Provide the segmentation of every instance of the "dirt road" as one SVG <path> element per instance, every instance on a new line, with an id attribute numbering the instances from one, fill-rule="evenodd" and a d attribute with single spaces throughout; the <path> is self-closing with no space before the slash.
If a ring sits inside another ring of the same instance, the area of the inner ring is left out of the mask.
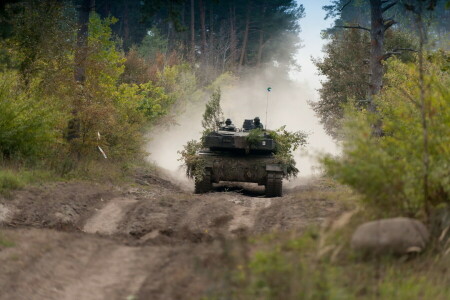
<path id="1" fill-rule="evenodd" d="M 342 208 L 335 202 L 323 197 L 323 185 L 313 183 L 288 190 L 283 198 L 264 198 L 262 188 L 222 186 L 216 188 L 215 192 L 204 195 L 196 195 L 182 189 L 166 180 L 147 174 L 136 179 L 136 184 L 120 188 L 81 182 L 57 183 L 25 189 L 14 193 L 11 198 L 0 198 L 0 299 L 198 299 L 216 285 L 215 274 L 224 267 L 223 254 L 226 243 L 240 238 L 276 231 L 301 230 L 311 224 L 318 224 L 326 218 L 336 216 Z"/>

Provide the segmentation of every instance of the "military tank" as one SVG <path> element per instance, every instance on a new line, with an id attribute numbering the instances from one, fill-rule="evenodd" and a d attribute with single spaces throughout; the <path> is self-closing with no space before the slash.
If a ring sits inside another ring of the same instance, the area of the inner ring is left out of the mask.
<path id="1" fill-rule="evenodd" d="M 277 197 L 282 196 L 282 180 L 287 172 L 286 166 L 278 162 L 274 155 L 276 152 L 276 143 L 262 127 L 258 117 L 253 120 L 245 120 L 241 129 L 234 127 L 229 119 L 226 122 L 219 130 L 212 132 L 204 137 L 203 144 L 205 148 L 199 151 L 197 155 L 203 162 L 202 166 L 204 169 L 201 176 L 195 178 L 195 193 L 205 193 L 211 191 L 213 183 L 226 182 L 247 182 L 265 186 L 265 193 L 267 197 Z M 260 128 L 257 132 L 253 130 Z"/>

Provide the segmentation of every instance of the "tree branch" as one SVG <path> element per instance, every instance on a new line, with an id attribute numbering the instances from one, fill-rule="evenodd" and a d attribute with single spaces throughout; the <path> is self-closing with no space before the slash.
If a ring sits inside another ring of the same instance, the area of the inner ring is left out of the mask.
<path id="1" fill-rule="evenodd" d="M 395 1 L 391 3 L 384 7 L 382 7 L 382 11 L 383 13 L 388 10 L 392 7 L 396 5 L 398 2 L 399 1 Z"/>
<path id="2" fill-rule="evenodd" d="M 415 100 L 405 89 L 401 87 L 397 87 L 398 90 L 402 92 L 405 97 L 413 103 L 416 107 L 420 109 L 421 107 L 420 103 Z"/>
<path id="3" fill-rule="evenodd" d="M 370 32 L 370 29 L 365 27 L 363 27 L 359 25 L 355 26 L 335 26 L 335 28 L 339 28 L 354 29 L 358 29 L 365 30 Z"/>
<path id="4" fill-rule="evenodd" d="M 345 3 L 339 11 L 341 12 L 344 8 L 352 2 L 352 0 L 350 0 L 346 3 Z"/>
<path id="5" fill-rule="evenodd" d="M 380 61 L 382 61 L 386 60 L 392 56 L 393 55 L 398 55 L 402 53 L 403 52 L 392 51 L 390 52 L 388 52 L 383 55 L 380 59 Z"/>
<path id="6" fill-rule="evenodd" d="M 397 48 L 392 51 L 385 53 L 380 59 L 381 61 L 385 60 L 389 58 L 393 55 L 399 55 L 403 53 L 402 51 L 406 51 L 417 52 L 419 51 L 413 49 L 407 48 Z"/>
<path id="7" fill-rule="evenodd" d="M 395 20 L 391 19 L 386 19 L 388 20 L 383 20 L 385 21 L 383 25 L 384 27 L 384 31 L 385 31 L 395 24 L 397 24 L 397 22 Z"/>
<path id="8" fill-rule="evenodd" d="M 419 51 L 414 49 L 408 48 L 397 48 L 393 50 L 393 52 L 402 51 L 418 52 Z"/>

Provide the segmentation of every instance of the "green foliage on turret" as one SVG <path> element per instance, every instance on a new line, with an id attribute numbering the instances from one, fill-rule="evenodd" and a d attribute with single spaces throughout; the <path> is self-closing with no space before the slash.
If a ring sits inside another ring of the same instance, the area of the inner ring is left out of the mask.
<path id="1" fill-rule="evenodd" d="M 222 110 L 220 102 L 221 100 L 221 91 L 218 87 L 213 93 L 210 98 L 207 104 L 206 102 L 205 110 L 203 114 L 202 126 L 203 128 L 202 141 L 205 136 L 211 132 L 218 130 L 220 126 L 224 119 Z"/>
<path id="2" fill-rule="evenodd" d="M 288 178 L 297 176 L 299 172 L 298 168 L 296 168 L 296 164 L 293 153 L 300 147 L 307 145 L 307 134 L 301 131 L 291 132 L 286 130 L 284 125 L 278 129 L 273 131 L 268 131 L 269 135 L 276 142 L 275 156 L 278 161 L 287 167 L 287 173 L 286 177 Z"/>

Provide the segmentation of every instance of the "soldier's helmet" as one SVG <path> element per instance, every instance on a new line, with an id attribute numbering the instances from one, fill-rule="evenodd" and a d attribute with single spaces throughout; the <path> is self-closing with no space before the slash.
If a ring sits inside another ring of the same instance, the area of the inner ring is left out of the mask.
<path id="1" fill-rule="evenodd" d="M 256 117 L 255 116 L 254 121 L 256 124 L 260 123 L 260 118 L 258 117 Z"/>
<path id="2" fill-rule="evenodd" d="M 231 119 L 227 118 L 229 119 L 226 119 L 225 124 L 228 126 L 232 124 L 232 123 Z"/>

